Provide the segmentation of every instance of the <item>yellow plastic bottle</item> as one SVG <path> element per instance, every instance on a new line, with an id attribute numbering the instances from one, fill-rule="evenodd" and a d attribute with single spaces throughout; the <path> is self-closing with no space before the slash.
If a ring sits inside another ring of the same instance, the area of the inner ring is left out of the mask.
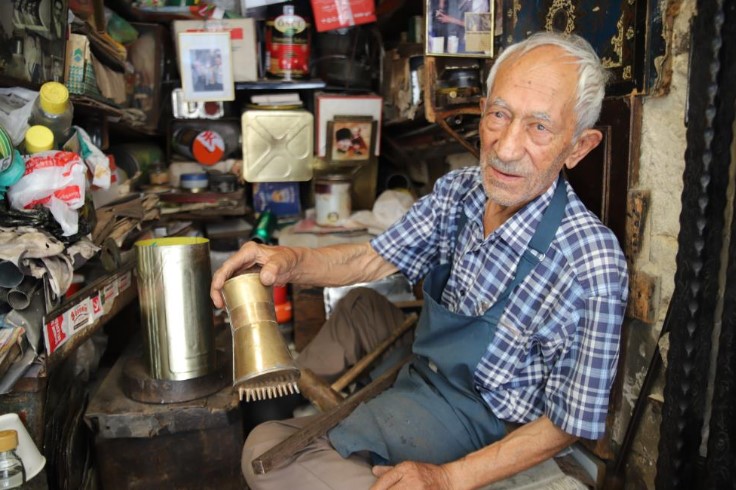
<path id="1" fill-rule="evenodd" d="M 66 87 L 62 84 L 58 82 L 46 82 L 41 87 L 38 97 L 34 103 L 29 120 L 29 125 L 39 125 L 44 126 L 51 130 L 54 136 L 54 144 L 60 147 L 68 140 L 71 135 L 71 129 L 73 117 L 73 107 L 69 97 L 69 93 Z"/>
<path id="2" fill-rule="evenodd" d="M 33 125 L 26 132 L 24 141 L 26 153 L 31 154 L 52 150 L 54 147 L 54 134 L 49 128 L 39 125 Z"/>

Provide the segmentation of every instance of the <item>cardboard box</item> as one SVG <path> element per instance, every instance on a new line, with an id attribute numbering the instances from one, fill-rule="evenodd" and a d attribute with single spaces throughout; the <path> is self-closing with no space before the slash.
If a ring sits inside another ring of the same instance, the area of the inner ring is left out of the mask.
<path id="1" fill-rule="evenodd" d="M 268 208 L 278 217 L 288 217 L 297 216 L 301 214 L 299 183 L 295 182 L 265 182 L 253 184 L 253 195 L 254 211 L 259 214 Z"/>
<path id="2" fill-rule="evenodd" d="M 374 0 L 311 0 L 312 7 L 316 26 L 318 32 L 322 32 L 330 30 L 368 23 L 376 21 L 375 6 Z"/>
<path id="3" fill-rule="evenodd" d="M 71 93 L 81 94 L 85 92 L 84 82 L 86 65 L 91 61 L 89 42 L 87 36 L 71 33 L 67 42 L 66 61 L 64 75 L 65 83 Z"/>
<path id="4" fill-rule="evenodd" d="M 178 20 L 173 22 L 174 41 L 178 51 L 178 35 L 183 32 L 229 32 L 231 40 L 234 82 L 253 81 L 258 79 L 257 69 L 258 65 L 256 45 L 255 20 L 251 18 L 241 18 L 243 19 L 193 20 Z"/>

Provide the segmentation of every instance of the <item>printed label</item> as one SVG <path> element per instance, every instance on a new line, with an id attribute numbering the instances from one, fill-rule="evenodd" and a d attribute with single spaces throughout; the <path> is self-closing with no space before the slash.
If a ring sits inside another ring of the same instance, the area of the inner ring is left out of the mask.
<path id="1" fill-rule="evenodd" d="M 87 298 L 68 311 L 71 325 L 72 333 L 85 327 L 91 323 L 92 319 L 91 310 L 92 312 L 91 302 L 89 298 Z"/>
<path id="2" fill-rule="evenodd" d="M 44 330 L 44 334 L 47 352 L 50 354 L 56 350 L 67 340 L 69 335 L 66 329 L 65 325 L 68 324 L 67 315 L 67 311 L 46 324 Z"/>

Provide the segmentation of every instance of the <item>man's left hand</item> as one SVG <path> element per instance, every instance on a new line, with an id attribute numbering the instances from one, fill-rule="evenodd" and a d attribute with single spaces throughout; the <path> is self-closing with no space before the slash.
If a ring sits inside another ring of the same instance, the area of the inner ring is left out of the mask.
<path id="1" fill-rule="evenodd" d="M 379 490 L 390 489 L 394 490 L 407 489 L 411 490 L 426 489 L 444 489 L 449 490 L 453 488 L 447 472 L 442 466 L 413 462 L 404 462 L 394 466 L 374 466 L 372 470 L 373 474 L 379 478 L 370 490 Z"/>

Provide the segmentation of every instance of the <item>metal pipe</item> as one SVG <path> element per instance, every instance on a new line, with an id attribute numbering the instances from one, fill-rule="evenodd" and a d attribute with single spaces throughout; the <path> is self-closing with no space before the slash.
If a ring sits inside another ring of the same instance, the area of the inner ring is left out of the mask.
<path id="1" fill-rule="evenodd" d="M 0 260 L 0 287 L 7 288 L 13 288 L 19 285 L 23 281 L 24 275 L 23 273 L 15 263 L 5 260 Z"/>
<path id="2" fill-rule="evenodd" d="M 7 296 L 7 301 L 14 310 L 22 311 L 28 307 L 31 301 L 31 297 L 38 288 L 40 284 L 39 280 L 31 276 L 26 276 L 18 286 L 9 290 Z"/>

